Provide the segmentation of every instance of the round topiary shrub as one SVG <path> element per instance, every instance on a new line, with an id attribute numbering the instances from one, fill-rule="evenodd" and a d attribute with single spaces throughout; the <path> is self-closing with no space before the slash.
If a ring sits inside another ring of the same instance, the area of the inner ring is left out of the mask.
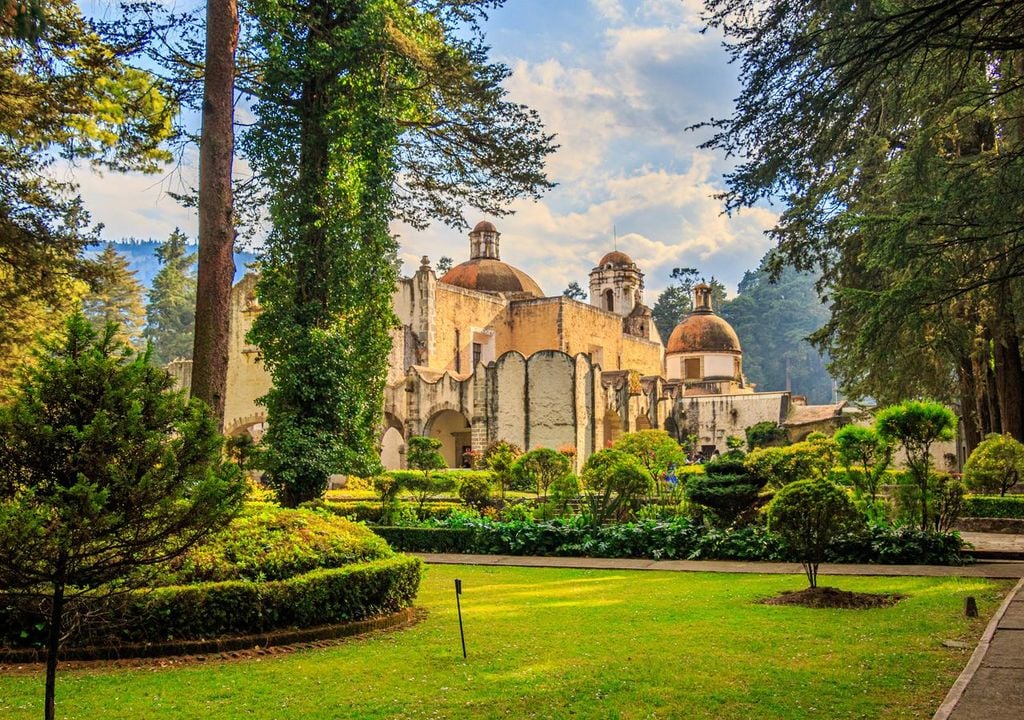
<path id="1" fill-rule="evenodd" d="M 863 522 L 847 492 L 832 482 L 824 479 L 796 481 L 781 489 L 768 507 L 768 528 L 779 534 L 803 565 L 811 588 L 817 587 L 818 565 L 823 561 L 830 546 L 835 538 L 854 529 Z"/>
<path id="2" fill-rule="evenodd" d="M 175 585 L 234 580 L 281 580 L 316 569 L 335 567 L 389 557 L 394 553 L 385 541 L 364 526 L 324 511 L 282 508 L 275 505 L 252 503 L 224 529 L 172 562 L 156 584 Z"/>

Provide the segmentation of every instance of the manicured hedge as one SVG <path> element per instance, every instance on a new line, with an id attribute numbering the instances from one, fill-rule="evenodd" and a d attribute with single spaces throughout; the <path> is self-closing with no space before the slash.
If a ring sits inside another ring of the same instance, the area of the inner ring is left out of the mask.
<path id="1" fill-rule="evenodd" d="M 457 488 L 462 480 L 466 478 L 482 478 L 488 480 L 493 479 L 493 473 L 488 470 L 454 469 L 444 469 L 431 471 L 431 476 L 444 479 L 451 480 L 451 484 Z M 423 477 L 422 471 L 410 470 L 394 470 L 385 472 L 386 475 L 395 479 L 402 483 L 406 483 Z"/>
<path id="2" fill-rule="evenodd" d="M 970 495 L 965 498 L 961 517 L 1007 518 L 1024 519 L 1024 495 L 1000 496 L 984 496 Z"/>
<path id="3" fill-rule="evenodd" d="M 86 623 L 74 638 L 75 645 L 85 645 L 120 641 L 137 642 L 202 639 L 233 634 L 252 634 L 287 628 L 300 628 L 345 622 L 395 612 L 411 605 L 419 587 L 422 561 L 414 557 L 397 555 L 389 558 L 332 569 L 316 570 L 284 580 L 267 582 L 233 581 L 156 588 L 108 598 L 91 604 L 86 597 L 76 612 L 100 612 L 117 620 L 110 624 Z M 21 643 L 24 628 L 35 629 L 37 619 L 8 607 L 0 615 L 0 643 L 15 645 Z M 10 604 L 0 601 L 0 610 Z"/>
<path id="4" fill-rule="evenodd" d="M 459 528 L 427 527 L 393 527 L 379 526 L 371 529 L 390 544 L 393 549 L 400 551 L 407 551 L 441 553 L 470 553 L 479 552 L 476 548 L 476 533 L 473 529 Z"/>
<path id="5" fill-rule="evenodd" d="M 459 527 L 425 528 L 399 527 L 373 528 L 395 548 L 406 551 L 551 556 L 581 556 L 614 558 L 705 559 L 759 561 L 798 561 L 778 536 L 757 525 L 725 530 L 710 529 L 684 521 L 668 522 L 649 521 L 605 526 L 594 529 L 581 525 L 555 521 L 547 522 L 461 522 Z M 843 537 L 833 547 L 828 560 L 835 562 L 959 565 L 966 561 L 960 552 L 961 542 L 957 534 L 928 533 L 908 528 L 893 529 L 873 526 Z"/>
<path id="6" fill-rule="evenodd" d="M 340 517 L 305 509 L 290 510 L 269 504 L 249 503 L 242 514 L 220 531 L 172 562 L 157 584 L 162 585 L 182 585 L 201 582 L 216 582 L 232 580 L 281 580 L 319 568 L 334 568 L 389 557 L 394 553 L 380 538 L 363 526 Z"/>
<path id="7" fill-rule="evenodd" d="M 333 501 L 329 500 L 309 505 L 310 508 L 322 509 L 340 517 L 353 518 L 358 522 L 377 523 L 381 521 L 382 511 L 382 504 L 378 501 Z M 436 501 L 423 504 L 423 519 L 443 520 L 449 517 L 454 510 L 465 508 L 461 503 L 446 501 Z M 413 513 L 417 512 L 418 503 L 406 502 L 401 504 Z"/>

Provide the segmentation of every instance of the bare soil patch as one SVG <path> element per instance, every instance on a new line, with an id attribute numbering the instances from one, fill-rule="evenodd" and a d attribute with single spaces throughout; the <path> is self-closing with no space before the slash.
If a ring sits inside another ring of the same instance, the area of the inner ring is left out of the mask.
<path id="1" fill-rule="evenodd" d="M 796 605 L 814 608 L 855 609 L 866 609 L 890 607 L 896 604 L 907 596 L 898 594 L 885 594 L 863 593 L 842 590 L 830 587 L 818 587 L 795 591 L 785 591 L 779 596 L 764 599 L 762 603 L 770 605 Z"/>

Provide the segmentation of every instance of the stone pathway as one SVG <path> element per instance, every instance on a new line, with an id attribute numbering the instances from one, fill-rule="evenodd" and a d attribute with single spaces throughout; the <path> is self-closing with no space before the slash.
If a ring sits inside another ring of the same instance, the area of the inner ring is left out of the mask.
<path id="1" fill-rule="evenodd" d="M 932 720 L 1024 720 L 1024 561 L 985 561 L 962 567 L 907 565 L 851 565 L 823 564 L 820 568 L 820 575 L 928 576 L 954 576 L 1020 579 L 990 622 L 967 666 L 934 716 Z M 624 570 L 787 574 L 803 574 L 800 564 L 721 561 L 658 561 L 642 559 L 615 559 L 564 557 L 532 557 L 419 553 L 426 563 L 447 564 Z M 1024 544 L 1023 536 L 1003 536 L 1011 545 Z M 983 546 L 986 538 L 976 538 L 971 543 Z"/>

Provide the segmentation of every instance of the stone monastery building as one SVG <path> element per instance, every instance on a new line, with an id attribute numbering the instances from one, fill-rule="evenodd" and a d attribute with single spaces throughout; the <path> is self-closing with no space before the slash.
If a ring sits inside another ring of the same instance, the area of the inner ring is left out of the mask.
<path id="1" fill-rule="evenodd" d="M 393 332 L 381 443 L 385 467 L 404 467 L 405 439 L 416 434 L 440 438 L 444 456 L 452 467 L 462 466 L 467 450 L 482 450 L 500 438 L 527 449 L 575 447 L 578 464 L 628 431 L 662 428 L 678 439 L 697 434 L 704 455 L 725 450 L 727 436 L 743 434 L 746 427 L 767 419 L 787 426 L 794 440 L 838 423 L 842 405 L 808 406 L 788 392 L 756 392 L 743 376 L 741 343 L 733 328 L 712 309 L 710 288 L 700 284 L 695 290 L 695 310 L 680 321 L 664 345 L 643 300 L 644 274 L 626 253 L 608 252 L 590 272 L 590 303 L 559 296 L 548 297 L 530 276 L 500 258 L 500 234 L 491 222 L 479 222 L 469 235 L 471 257 L 438 279 L 426 256 L 414 276 L 398 280 L 393 306 L 402 326 Z M 225 415 L 227 432 L 261 434 L 264 415 L 256 400 L 269 389 L 270 379 L 259 361 L 258 350 L 244 339 L 258 310 L 254 291 L 256 276 L 249 274 L 233 290 L 232 339 Z M 175 369 L 183 384 L 190 368 L 184 364 Z"/>

